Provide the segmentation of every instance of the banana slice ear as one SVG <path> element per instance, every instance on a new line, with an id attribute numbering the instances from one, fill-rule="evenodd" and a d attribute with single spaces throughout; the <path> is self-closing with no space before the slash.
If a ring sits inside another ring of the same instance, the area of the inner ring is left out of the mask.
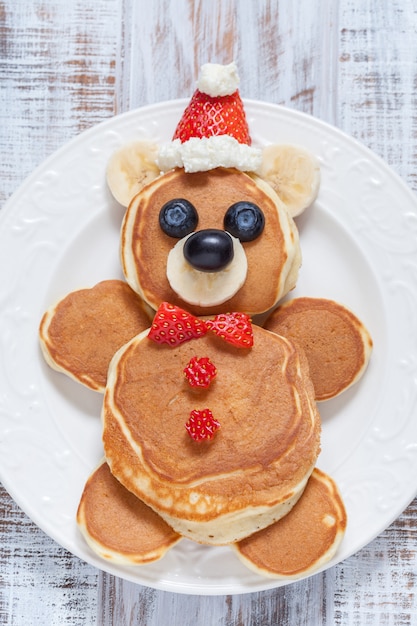
<path id="1" fill-rule="evenodd" d="M 116 200 L 126 208 L 134 196 L 148 183 L 159 176 L 161 172 L 156 163 L 158 148 L 157 144 L 147 141 L 138 141 L 125 145 L 114 153 L 111 157 L 107 165 L 106 178 L 109 189 Z"/>
<path id="2" fill-rule="evenodd" d="M 295 217 L 299 215 L 314 202 L 318 194 L 320 183 L 320 168 L 318 159 L 311 153 L 302 147 L 288 144 L 275 144 L 264 147 L 263 152 L 262 164 L 256 173 L 266 182 L 270 184 L 286 207 L 291 216 Z"/>

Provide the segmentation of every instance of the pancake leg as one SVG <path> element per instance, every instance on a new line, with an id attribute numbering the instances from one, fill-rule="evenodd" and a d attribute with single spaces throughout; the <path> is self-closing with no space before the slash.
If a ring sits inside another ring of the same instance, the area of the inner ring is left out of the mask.
<path id="1" fill-rule="evenodd" d="M 299 501 L 287 515 L 276 523 L 233 545 L 240 560 L 250 569 L 263 576 L 280 579 L 297 579 L 312 573 L 317 570 L 334 556 L 345 532 L 347 520 L 345 508 L 337 487 L 333 480 L 326 474 L 315 468 Z"/>
<path id="2" fill-rule="evenodd" d="M 92 473 L 85 486 L 79 505 L 77 513 L 77 522 L 81 532 L 89 545 L 99 556 L 118 564 L 137 565 L 148 563 L 162 558 L 166 552 L 180 540 L 181 536 L 175 532 L 153 511 L 140 500 L 121 485 L 112 475 L 107 464 L 103 461 L 99 467 Z"/>

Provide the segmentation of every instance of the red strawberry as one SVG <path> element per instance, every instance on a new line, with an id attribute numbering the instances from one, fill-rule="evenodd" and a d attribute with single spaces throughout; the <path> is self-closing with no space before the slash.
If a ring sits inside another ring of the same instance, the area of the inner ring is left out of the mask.
<path id="1" fill-rule="evenodd" d="M 251 321 L 249 316 L 245 313 L 235 312 L 236 313 L 219 314 L 212 320 L 207 320 L 205 323 L 207 328 L 226 341 L 237 347 L 248 348 L 253 347 L 253 334 Z"/>
<path id="2" fill-rule="evenodd" d="M 232 95 L 212 97 L 196 89 L 174 133 L 173 139 L 179 139 L 183 143 L 192 137 L 202 138 L 218 135 L 229 135 L 233 137 L 240 143 L 250 145 L 251 141 L 243 104 L 237 89 Z"/>
<path id="3" fill-rule="evenodd" d="M 207 331 L 205 322 L 182 309 L 166 302 L 162 302 L 155 315 L 148 337 L 158 344 L 167 344 L 173 347 L 189 340 L 203 336 Z"/>
<path id="4" fill-rule="evenodd" d="M 191 438 L 197 441 L 208 440 L 212 439 L 215 433 L 220 427 L 220 423 L 214 419 L 211 410 L 206 408 L 202 410 L 195 410 L 191 411 L 189 419 L 185 426 Z"/>
<path id="5" fill-rule="evenodd" d="M 217 374 L 216 368 L 207 356 L 199 358 L 193 356 L 184 370 L 186 376 L 189 383 L 192 387 L 208 387 Z"/>

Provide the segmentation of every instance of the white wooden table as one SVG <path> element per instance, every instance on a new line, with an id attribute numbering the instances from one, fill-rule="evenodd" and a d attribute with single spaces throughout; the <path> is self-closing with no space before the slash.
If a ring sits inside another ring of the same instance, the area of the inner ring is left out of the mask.
<path id="1" fill-rule="evenodd" d="M 0 4 L 0 39 L 1 61 L 0 90 L 0 191 L 2 205 L 39 163 L 74 136 L 105 119 L 134 107 L 191 95 L 199 66 L 206 61 L 226 63 L 236 59 L 241 75 L 241 93 L 246 97 L 281 104 L 319 117 L 358 139 L 387 161 L 412 189 L 417 191 L 417 4 L 412 0 L 300 0 L 294 3 L 283 0 L 221 0 L 154 0 L 45 0 L 3 0 Z M 2 489 L 0 493 L 0 624 L 61 626 L 65 624 L 130 625 L 140 624 L 145 626 L 211 624 L 269 626 L 355 625 L 360 626 L 417 624 L 417 499 L 383 533 L 355 555 L 326 572 L 275 590 L 232 596 L 203 597 L 169 593 L 135 585 L 102 572 L 72 556 L 37 528 Z"/>

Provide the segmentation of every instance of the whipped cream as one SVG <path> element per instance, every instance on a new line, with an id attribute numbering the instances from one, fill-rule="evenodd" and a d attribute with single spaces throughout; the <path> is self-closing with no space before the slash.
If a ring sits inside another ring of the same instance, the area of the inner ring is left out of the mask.
<path id="1" fill-rule="evenodd" d="M 208 171 L 217 167 L 232 167 L 242 171 L 255 171 L 260 167 L 262 160 L 262 150 L 248 145 L 239 143 L 235 138 L 229 135 L 218 135 L 207 138 L 200 138 L 194 137 L 183 143 L 178 139 L 161 146 L 158 153 L 157 164 L 163 173 L 176 167 L 183 167 L 186 172 Z"/>
<path id="2" fill-rule="evenodd" d="M 197 82 L 197 89 L 202 92 L 212 97 L 231 95 L 233 93 L 237 90 L 239 83 L 239 78 L 236 64 L 233 62 L 227 65 L 208 63 L 201 66 L 199 78 Z"/>

